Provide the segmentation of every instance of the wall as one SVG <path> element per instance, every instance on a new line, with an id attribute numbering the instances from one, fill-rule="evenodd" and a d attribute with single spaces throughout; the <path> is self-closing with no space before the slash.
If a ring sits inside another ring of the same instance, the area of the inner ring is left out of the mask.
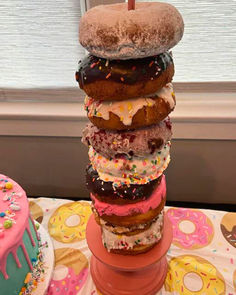
<path id="1" fill-rule="evenodd" d="M 88 162 L 87 149 L 80 141 L 80 138 L 45 137 L 15 137 L 0 136 L 0 151 L 1 155 L 0 164 L 0 172 L 13 178 L 23 186 L 29 196 L 40 196 L 69 197 L 88 198 L 88 193 L 85 186 L 85 168 Z M 172 160 L 166 173 L 167 177 L 168 200 L 173 201 L 178 201 L 218 203 L 235 203 L 235 197 L 236 185 L 234 169 L 236 166 L 236 159 L 235 155 L 236 147 L 236 141 L 198 140 L 173 140 L 171 151 Z"/>

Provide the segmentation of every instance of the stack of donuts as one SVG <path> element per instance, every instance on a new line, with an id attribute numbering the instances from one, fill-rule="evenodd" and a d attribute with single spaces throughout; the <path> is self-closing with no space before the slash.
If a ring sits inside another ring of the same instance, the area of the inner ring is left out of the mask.
<path id="1" fill-rule="evenodd" d="M 184 28 L 183 20 L 176 8 L 169 4 L 154 2 L 148 3 L 136 3 L 135 9 L 129 11 L 126 3 L 97 6 L 91 9 L 80 19 L 80 42 L 89 53 L 79 64 L 76 79 L 86 94 L 85 101 L 85 108 L 90 122 L 84 130 L 82 140 L 89 148 L 89 154 L 90 164 L 87 168 L 86 173 L 87 186 L 92 200 L 92 208 L 97 222 L 101 227 L 103 244 L 109 252 L 134 255 L 140 253 L 146 252 L 162 239 L 164 216 L 164 207 L 166 199 L 166 181 L 163 173 L 167 167 L 170 160 L 170 142 L 172 134 L 171 123 L 168 115 L 174 109 L 176 101 L 171 82 L 174 74 L 174 66 L 172 55 L 169 50 L 177 44 L 182 37 Z"/>

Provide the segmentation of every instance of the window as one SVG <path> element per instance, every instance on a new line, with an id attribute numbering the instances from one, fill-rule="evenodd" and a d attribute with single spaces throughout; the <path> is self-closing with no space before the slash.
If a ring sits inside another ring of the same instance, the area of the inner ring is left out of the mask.
<path id="1" fill-rule="evenodd" d="M 48 88 L 77 87 L 74 76 L 79 58 L 83 56 L 84 52 L 78 41 L 78 25 L 81 12 L 79 0 L 44 0 L 40 1 L 24 0 L 8 0 L 1 3 L 0 35 L 1 40 L 0 63 L 1 72 L 0 81 L 0 87 L 7 88 Z M 185 23 L 185 31 L 184 38 L 173 50 L 176 67 L 175 81 L 179 82 L 212 81 L 235 81 L 236 73 L 236 0 L 200 0 L 196 2 L 185 0 L 167 0 L 176 6 L 183 15 Z"/>
<path id="2" fill-rule="evenodd" d="M 101 3 L 120 2 L 124 0 L 47 0 L 35 1 L 29 0 L 5 0 L 0 3 L 0 67 L 1 71 L 0 80 L 0 102 L 2 101 L 0 112 L 0 119 L 7 118 L 5 128 L 0 129 L 0 134 L 9 134 L 9 117 L 12 130 L 11 134 L 42 135 L 51 135 L 55 134 L 63 136 L 82 133 L 76 121 L 81 120 L 86 124 L 86 115 L 82 108 L 82 101 L 84 94 L 79 88 L 74 76 L 79 60 L 85 53 L 78 40 L 78 26 L 81 15 L 81 9 Z M 187 92 L 183 95 L 178 93 L 177 98 L 178 103 L 176 111 L 172 115 L 173 120 L 184 122 L 202 121 L 202 119 L 215 121 L 219 119 L 222 124 L 222 133 L 213 137 L 220 139 L 225 129 L 224 121 L 230 120 L 236 122 L 235 105 L 236 95 L 236 0 L 200 0 L 196 1 L 182 0 L 157 0 L 171 3 L 179 9 L 185 21 L 185 33 L 181 42 L 173 49 L 176 71 L 174 79 L 177 92 Z M 186 133 L 184 128 L 181 136 L 194 136 L 195 131 Z M 32 120 L 35 125 L 30 126 L 27 121 L 21 123 L 21 118 Z M 14 110 L 13 104 L 3 104 L 7 101 L 19 101 Z M 220 90 L 225 93 L 223 103 L 220 95 L 214 95 Z M 212 135 L 210 131 L 203 136 L 199 133 L 198 138 L 205 138 Z M 35 102 L 43 101 L 45 105 L 35 108 Z M 60 120 L 68 120 L 67 129 L 66 129 Z M 29 102 L 27 106 L 19 106 L 22 100 Z M 17 116 L 19 120 L 17 131 L 15 121 Z M 212 108 L 212 98 L 217 100 Z M 49 121 L 53 127 L 48 132 Z M 197 126 L 193 126 L 200 130 L 206 130 L 206 126 L 201 129 Z M 201 92 L 201 94 L 188 95 L 194 92 Z M 62 102 L 55 107 L 54 102 Z M 46 116 L 48 120 L 46 124 L 43 120 Z M 80 103 L 75 104 L 80 97 Z M 228 125 L 232 127 L 235 128 L 235 124 Z M 53 120 L 61 125 L 54 124 Z M 202 82 L 206 84 L 204 89 Z M 70 119 L 74 126 L 70 125 Z M 231 130 L 226 134 L 232 134 Z M 37 134 L 36 128 L 40 129 Z"/>
<path id="3" fill-rule="evenodd" d="M 174 5 L 180 12 L 184 18 L 185 28 L 184 37 L 176 47 L 172 50 L 176 68 L 176 72 L 174 81 L 179 82 L 196 82 L 219 81 L 236 81 L 236 0 L 200 0 L 196 1 L 182 0 L 157 0 L 161 2 L 167 2 Z"/>

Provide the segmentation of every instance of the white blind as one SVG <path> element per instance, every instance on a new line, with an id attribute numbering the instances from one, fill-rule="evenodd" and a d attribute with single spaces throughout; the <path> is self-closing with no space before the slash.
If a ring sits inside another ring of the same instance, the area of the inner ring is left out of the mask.
<path id="1" fill-rule="evenodd" d="M 81 14 L 79 0 L 5 0 L 0 2 L 0 87 L 13 88 L 37 88 L 60 87 L 70 87 L 77 86 L 74 76 L 78 60 L 84 53 L 78 42 L 78 24 Z M 236 0 L 200 0 L 196 1 L 182 0 L 169 0 L 168 2 L 174 4 L 182 14 L 185 22 L 185 34 L 180 44 L 176 46 L 173 50 L 175 60 L 176 70 L 174 81 L 190 82 L 197 81 L 236 81 Z"/>
<path id="2" fill-rule="evenodd" d="M 78 26 L 81 13 L 79 0 L 5 0 L 0 2 L 0 87 L 15 88 L 37 88 L 77 86 L 74 76 L 79 58 L 84 54 L 84 50 L 79 46 L 78 37 Z"/>
<path id="3" fill-rule="evenodd" d="M 174 81 L 179 82 L 196 82 L 219 81 L 236 81 L 236 0 L 199 0 L 195 1 L 183 0 L 167 0 L 169 1 L 157 0 L 161 2 L 167 2 L 174 5 L 180 12 L 184 18 L 185 26 L 184 36 L 180 43 L 172 49 L 176 70 Z"/>

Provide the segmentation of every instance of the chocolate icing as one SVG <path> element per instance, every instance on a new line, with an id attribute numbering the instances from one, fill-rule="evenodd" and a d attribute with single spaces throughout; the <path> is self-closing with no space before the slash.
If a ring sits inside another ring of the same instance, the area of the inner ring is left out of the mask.
<path id="1" fill-rule="evenodd" d="M 125 186 L 120 187 L 115 190 L 113 189 L 112 182 L 106 182 L 101 180 L 96 170 L 93 169 L 91 165 L 89 165 L 86 170 L 86 184 L 89 191 L 93 193 L 100 201 L 109 203 L 120 204 L 136 203 L 136 202 L 148 199 L 152 193 L 159 184 L 161 180 L 162 176 L 158 178 L 143 185 L 138 185 L 132 184 L 129 186 Z"/>
<path id="2" fill-rule="evenodd" d="M 145 81 L 152 80 L 157 78 L 167 69 L 169 65 L 173 64 L 171 53 L 166 52 L 159 55 L 151 57 L 139 59 L 119 60 L 108 60 L 96 57 L 90 54 L 83 59 L 79 62 L 79 68 L 76 74 L 76 79 L 79 84 L 81 89 L 83 89 L 84 85 L 97 81 L 102 80 L 108 80 L 125 84 L 129 84 L 131 85 L 141 81 Z"/>
<path id="3" fill-rule="evenodd" d="M 232 229 L 232 231 L 228 231 L 224 225 L 222 223 L 221 225 L 221 229 L 222 233 L 225 238 L 232 246 L 236 248 L 236 224 Z"/>

